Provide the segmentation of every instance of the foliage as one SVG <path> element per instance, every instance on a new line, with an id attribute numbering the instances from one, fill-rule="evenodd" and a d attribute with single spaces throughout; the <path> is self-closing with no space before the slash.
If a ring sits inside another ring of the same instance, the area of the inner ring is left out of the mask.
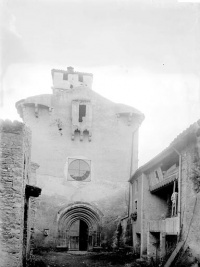
<path id="1" fill-rule="evenodd" d="M 129 218 L 127 222 L 126 230 L 125 235 L 125 244 L 131 246 L 133 245 L 132 234 L 132 229 L 131 218 Z"/>
<path id="2" fill-rule="evenodd" d="M 198 153 L 198 148 L 195 148 L 193 162 L 192 170 L 191 173 L 190 178 L 193 182 L 194 186 L 194 190 L 197 194 L 198 193 L 200 192 L 200 159 Z"/>
<path id="3" fill-rule="evenodd" d="M 174 267 L 186 267 L 194 265 L 196 263 L 198 264 L 199 263 L 195 257 L 193 257 L 193 256 L 189 248 L 189 247 L 185 250 L 183 249 L 179 254 L 174 264 Z"/>
<path id="4" fill-rule="evenodd" d="M 131 218 L 134 220 L 132 221 L 136 221 L 137 219 L 137 212 L 135 210 L 135 212 L 131 214 Z"/>

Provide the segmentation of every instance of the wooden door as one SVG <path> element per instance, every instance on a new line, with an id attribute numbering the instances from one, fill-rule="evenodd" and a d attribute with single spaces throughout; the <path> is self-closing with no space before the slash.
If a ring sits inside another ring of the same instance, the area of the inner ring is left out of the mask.
<path id="1" fill-rule="evenodd" d="M 79 236 L 70 236 L 70 250 L 79 250 Z"/>
<path id="2" fill-rule="evenodd" d="M 79 250 L 79 238 L 80 220 L 78 220 L 74 222 L 71 226 L 69 232 L 69 250 Z"/>

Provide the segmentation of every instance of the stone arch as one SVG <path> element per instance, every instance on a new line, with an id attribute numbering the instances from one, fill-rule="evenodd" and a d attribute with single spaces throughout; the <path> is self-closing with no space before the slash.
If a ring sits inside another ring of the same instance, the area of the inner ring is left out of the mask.
<path id="1" fill-rule="evenodd" d="M 82 202 L 75 202 L 64 207 L 58 211 L 57 216 L 57 247 L 65 247 L 69 249 L 73 249 L 71 243 L 72 238 L 70 230 L 73 225 L 78 222 L 84 222 L 87 226 L 87 231 L 88 241 L 87 248 L 90 249 L 93 247 L 101 245 L 101 229 L 103 213 L 99 209 L 92 205 L 88 203 Z M 79 236 L 78 234 L 76 242 L 79 242 Z M 77 250 L 79 250 L 79 244 L 77 244 Z M 81 235 L 81 231 L 79 234 Z"/>

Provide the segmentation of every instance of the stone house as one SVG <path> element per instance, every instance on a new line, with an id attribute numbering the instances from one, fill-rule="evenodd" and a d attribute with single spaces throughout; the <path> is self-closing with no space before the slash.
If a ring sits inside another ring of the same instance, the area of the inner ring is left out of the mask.
<path id="1" fill-rule="evenodd" d="M 200 189 L 200 120 L 192 125 L 178 136 L 167 148 L 151 160 L 139 168 L 134 174 L 129 181 L 131 190 L 130 207 L 130 216 L 132 220 L 133 246 L 135 252 L 142 256 L 148 256 L 148 258 L 161 259 L 168 256 L 177 247 L 189 248 L 190 252 L 197 258 L 200 258 L 199 248 L 200 246 L 200 197 L 199 193 Z"/>
<path id="2" fill-rule="evenodd" d="M 34 229 L 34 220 L 37 204 L 35 197 L 38 197 L 41 192 L 41 189 L 35 186 L 36 180 L 36 170 L 39 166 L 35 163 L 31 163 L 31 134 L 29 129 L 24 124 L 16 121 L 12 122 L 7 120 L 5 121 L 0 121 L 0 266 L 3 267 L 25 267 L 31 251 L 31 236 Z"/>
<path id="3" fill-rule="evenodd" d="M 143 114 L 134 108 L 126 105 L 113 103 L 92 90 L 93 75 L 89 73 L 75 72 L 71 66 L 64 70 L 52 69 L 52 75 L 53 85 L 51 94 L 32 96 L 17 102 L 16 107 L 25 124 L 32 129 L 32 158 L 40 164 L 37 175 L 37 185 L 43 189 L 36 222 L 35 243 L 38 247 L 67 249 L 74 250 L 89 250 L 102 244 L 107 245 L 112 243 L 112 238 L 119 216 L 124 214 L 127 209 L 127 203 L 125 197 L 130 176 L 137 168 L 138 160 L 138 130 L 144 118 Z"/>

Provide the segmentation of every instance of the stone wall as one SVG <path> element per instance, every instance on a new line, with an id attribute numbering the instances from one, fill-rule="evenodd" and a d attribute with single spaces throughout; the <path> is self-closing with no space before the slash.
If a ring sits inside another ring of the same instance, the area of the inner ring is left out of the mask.
<path id="1" fill-rule="evenodd" d="M 25 184 L 27 182 L 28 178 L 30 154 L 30 132 L 26 129 L 22 123 L 6 121 L 5 122 L 1 121 L 0 136 L 0 169 L 1 173 L 0 190 L 0 216 L 1 220 L 0 229 L 0 242 L 1 246 L 0 253 L 0 266 L 4 267 L 11 266 L 22 266 L 22 257 L 23 235 L 24 206 Z M 26 163 L 24 162 L 26 157 Z"/>
<path id="2" fill-rule="evenodd" d="M 182 156 L 182 170 L 181 189 L 182 187 L 181 194 L 181 224 L 182 228 L 181 233 L 182 233 L 181 237 L 185 244 L 185 248 L 189 247 L 194 256 L 196 256 L 200 261 L 200 254 L 199 250 L 200 242 L 200 223 L 199 225 L 200 217 L 200 194 L 196 187 L 195 181 L 193 180 L 197 179 L 197 182 L 200 178 L 200 171 L 198 174 L 194 171 L 199 168 L 199 164 L 200 160 L 199 156 L 197 153 L 197 147 L 198 143 L 192 143 L 183 150 L 181 154 Z"/>
<path id="3" fill-rule="evenodd" d="M 19 267 L 26 265 L 26 258 L 28 254 L 30 234 L 29 223 L 28 219 L 31 209 L 28 210 L 27 215 L 25 212 L 25 203 L 29 201 L 29 197 L 26 193 L 26 186 L 31 180 L 31 167 L 30 162 L 31 158 L 30 154 L 31 134 L 27 127 L 25 127 L 23 123 L 7 121 L 0 121 L 0 197 L 0 267 Z M 27 221 L 27 228 L 26 226 Z"/>
<path id="4" fill-rule="evenodd" d="M 39 199 L 32 196 L 30 197 L 29 198 L 29 202 L 28 219 L 28 223 L 27 228 L 29 229 L 27 233 L 27 259 L 31 255 L 35 246 L 34 239 L 35 224 L 38 206 L 39 204 Z M 36 171 L 39 167 L 39 165 L 35 163 L 31 162 L 31 174 L 29 178 L 29 184 L 35 186 L 37 182 L 36 173 Z"/>

